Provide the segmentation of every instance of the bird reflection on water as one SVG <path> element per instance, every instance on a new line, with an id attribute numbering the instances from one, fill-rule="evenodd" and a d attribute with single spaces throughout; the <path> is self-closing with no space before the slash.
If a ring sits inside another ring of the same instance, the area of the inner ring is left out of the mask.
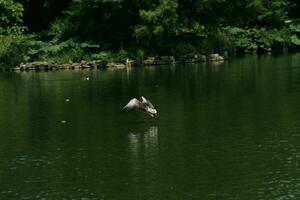
<path id="1" fill-rule="evenodd" d="M 144 161 L 150 160 L 157 156 L 158 152 L 158 127 L 156 126 L 152 126 L 145 132 L 131 132 L 128 134 L 129 142 L 129 147 L 132 161 L 136 164 L 138 164 L 140 158 L 142 158 L 146 160 Z"/>
<path id="2" fill-rule="evenodd" d="M 133 184 L 137 186 L 137 190 L 143 189 L 142 187 L 152 188 L 151 191 L 155 190 L 157 186 L 158 178 L 159 164 L 158 166 L 159 156 L 158 133 L 158 126 L 151 126 L 144 132 L 129 132 L 128 136 L 129 142 L 129 146 L 131 169 L 132 175 L 131 173 Z"/>

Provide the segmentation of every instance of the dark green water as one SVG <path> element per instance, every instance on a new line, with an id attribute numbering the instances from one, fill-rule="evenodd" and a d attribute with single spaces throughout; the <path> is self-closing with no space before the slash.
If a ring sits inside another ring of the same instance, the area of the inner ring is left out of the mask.
<path id="1" fill-rule="evenodd" d="M 280 56 L 247 57 L 220 64 L 185 65 L 135 68 L 126 70 L 42 72 L 38 73 L 0 73 L 0 199 L 75 199 L 88 200 L 92 199 L 123 200 L 210 199 L 216 200 L 247 199 L 274 199 L 283 200 L 300 198 L 300 54 L 288 54 Z M 121 114 L 118 110 L 132 98 L 143 95 L 149 99 L 159 111 L 158 118 L 152 118 L 141 113 Z M 90 81 L 80 80 L 85 75 L 90 76 Z"/>

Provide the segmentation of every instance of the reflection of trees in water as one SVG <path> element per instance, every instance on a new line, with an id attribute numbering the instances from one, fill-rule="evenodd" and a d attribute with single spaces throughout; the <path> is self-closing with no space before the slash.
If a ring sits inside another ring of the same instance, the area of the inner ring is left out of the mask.
<path id="1" fill-rule="evenodd" d="M 158 191 L 158 171 L 159 167 L 158 163 L 159 159 L 158 133 L 158 127 L 152 125 L 146 132 L 142 133 L 130 132 L 128 136 L 129 138 L 129 147 L 131 163 L 131 167 L 132 185 L 134 188 L 135 194 L 144 197 L 150 197 L 154 198 L 153 194 Z"/>

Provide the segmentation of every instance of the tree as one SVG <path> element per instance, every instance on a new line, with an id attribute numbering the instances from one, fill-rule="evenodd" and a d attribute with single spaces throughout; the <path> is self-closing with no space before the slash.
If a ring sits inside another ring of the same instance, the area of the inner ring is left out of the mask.
<path id="1" fill-rule="evenodd" d="M 62 12 L 67 9 L 72 0 L 15 0 L 18 2 L 22 4 L 24 8 L 24 23 L 28 28 L 30 32 L 38 32 L 43 31 L 48 29 L 51 22 L 57 18 L 63 17 L 62 16 Z"/>
<path id="2" fill-rule="evenodd" d="M 19 33 L 23 31 L 24 27 L 21 26 L 22 22 L 23 12 L 23 6 L 19 3 L 17 3 L 12 0 L 0 0 L 0 34 L 13 33 Z"/>
<path id="3" fill-rule="evenodd" d="M 150 40 L 164 38 L 169 38 L 175 34 L 177 30 L 178 16 L 177 10 L 178 6 L 178 0 L 160 0 L 157 4 L 146 10 L 140 10 L 139 13 L 140 19 L 140 23 L 134 27 L 134 36 L 139 40 L 145 40 L 143 39 Z"/>
<path id="4" fill-rule="evenodd" d="M 95 41 L 100 43 L 108 48 L 116 49 L 120 48 L 121 44 L 131 38 L 131 27 L 135 24 L 136 20 L 133 13 L 134 9 L 128 7 L 127 1 L 115 0 L 92 0 L 88 1 L 82 0 L 73 1 L 69 9 L 64 12 L 65 14 L 63 19 L 60 19 L 53 23 L 52 27 L 52 31 L 61 32 L 61 39 L 67 39 L 71 37 L 76 38 L 79 40 L 88 40 Z"/>
<path id="5" fill-rule="evenodd" d="M 289 0 L 290 6 L 289 12 L 289 16 L 292 18 L 300 18 L 300 11 L 299 13 L 300 7 L 300 1 L 298 0 Z"/>

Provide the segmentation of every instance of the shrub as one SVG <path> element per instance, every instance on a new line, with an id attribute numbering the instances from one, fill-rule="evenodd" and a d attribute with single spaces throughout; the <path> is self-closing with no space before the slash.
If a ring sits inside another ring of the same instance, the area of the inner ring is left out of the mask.
<path id="1" fill-rule="evenodd" d="M 41 41 L 35 36 L 31 35 L 23 36 L 19 36 L 14 35 L 10 36 L 0 36 L 1 47 L 0 48 L 0 58 L 2 62 L 2 67 L 4 64 L 11 67 L 20 64 L 21 62 L 42 61 L 48 61 L 58 63 L 76 62 L 83 59 L 87 60 L 91 59 L 90 55 L 99 50 L 101 46 L 97 45 L 88 43 L 78 43 L 72 40 L 68 40 L 60 43 Z"/>
<path id="2" fill-rule="evenodd" d="M 25 40 L 29 37 L 26 36 L 18 35 L 0 35 L 0 67 L 9 66 L 14 66 L 25 60 L 25 54 L 28 50 L 29 49 L 25 46 L 23 45 L 19 45 L 23 42 L 20 41 L 27 41 Z"/>

